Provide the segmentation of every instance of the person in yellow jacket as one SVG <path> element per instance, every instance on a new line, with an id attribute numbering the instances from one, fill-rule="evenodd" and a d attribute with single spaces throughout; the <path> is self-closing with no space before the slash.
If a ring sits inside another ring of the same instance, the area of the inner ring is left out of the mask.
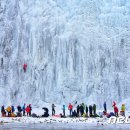
<path id="1" fill-rule="evenodd" d="M 121 110 L 122 116 L 125 116 L 125 104 L 122 104 Z"/>
<path id="2" fill-rule="evenodd" d="M 6 110 L 8 113 L 8 117 L 12 116 L 11 115 L 11 110 L 12 110 L 10 106 L 9 105 L 6 109 Z"/>

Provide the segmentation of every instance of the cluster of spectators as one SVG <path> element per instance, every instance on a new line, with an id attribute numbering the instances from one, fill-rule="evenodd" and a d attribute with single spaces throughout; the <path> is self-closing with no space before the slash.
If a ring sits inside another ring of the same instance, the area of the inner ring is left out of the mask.
<path id="1" fill-rule="evenodd" d="M 22 108 L 19 104 L 16 109 L 17 109 L 17 112 L 15 112 L 15 108 L 12 104 L 12 106 L 8 106 L 6 109 L 3 104 L 2 108 L 1 106 L 1 111 L 2 117 L 18 117 L 27 116 L 25 115 L 30 116 L 31 116 L 31 114 L 32 108 L 30 103 L 27 107 L 26 104 L 24 104 Z"/>

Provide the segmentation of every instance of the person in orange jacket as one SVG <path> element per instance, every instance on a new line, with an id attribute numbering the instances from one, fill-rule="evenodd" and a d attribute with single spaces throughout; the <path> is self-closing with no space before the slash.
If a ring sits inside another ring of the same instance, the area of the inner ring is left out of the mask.
<path id="1" fill-rule="evenodd" d="M 68 109 L 70 112 L 70 116 L 71 118 L 72 114 L 73 107 L 71 103 L 69 103 Z"/>
<path id="2" fill-rule="evenodd" d="M 11 117 L 11 113 L 12 109 L 9 105 L 6 109 L 6 110 L 8 113 L 8 117 Z"/>

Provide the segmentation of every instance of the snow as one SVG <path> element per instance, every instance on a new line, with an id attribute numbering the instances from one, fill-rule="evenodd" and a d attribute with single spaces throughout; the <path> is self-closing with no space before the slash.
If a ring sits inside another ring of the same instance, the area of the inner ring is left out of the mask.
<path id="1" fill-rule="evenodd" d="M 111 104 L 113 100 L 120 104 L 125 101 L 130 99 L 130 64 L 130 17 L 130 4 L 129 0 L 72 0 L 5 0 L 0 0 L 0 57 L 3 58 L 3 65 L 0 60 L 0 92 L 1 96 L 0 101 L 0 105 L 7 105 L 12 104 L 16 105 L 25 103 L 28 104 L 30 103 L 34 105 L 39 106 L 44 103 L 55 103 L 63 105 L 64 104 L 68 105 L 68 103 L 78 101 L 78 103 L 84 102 L 86 104 L 91 104 L 96 103 L 98 108 L 102 108 L 103 101 L 107 101 L 107 105 L 111 110 Z M 22 66 L 25 62 L 28 65 L 26 74 L 23 71 Z M 130 108 L 127 104 L 129 102 L 126 102 L 126 107 Z M 124 39 L 122 43 L 122 39 Z"/>
<path id="2" fill-rule="evenodd" d="M 78 121 L 78 123 L 83 124 L 85 122 L 90 123 L 92 125 L 97 124 L 97 120 L 95 119 L 91 119 L 79 118 L 75 119 L 77 118 L 59 118 L 55 117 L 43 118 L 37 118 L 27 117 L 23 117 L 17 118 L 19 117 L 15 118 L 9 118 L 3 117 L 5 118 L 0 118 L 0 121 L 4 123 L 4 122 L 7 123 L 33 123 L 31 124 L 38 123 L 46 123 L 44 124 L 51 123 L 62 123 L 60 124 L 64 123 L 62 124 L 66 123 L 65 124 L 69 123 L 72 124 L 73 122 L 74 126 Z"/>
<path id="3" fill-rule="evenodd" d="M 86 129 L 90 130 L 93 129 L 104 129 L 102 130 L 112 129 L 114 130 L 116 128 L 122 130 L 120 129 L 126 128 L 124 129 L 128 129 L 130 128 L 129 124 L 125 125 L 127 124 L 120 125 L 122 124 L 108 124 L 108 120 L 101 118 L 103 119 L 97 118 L 56 118 L 52 117 L 46 118 L 36 118 L 26 117 L 23 117 L 19 118 L 0 118 L 0 128 L 7 128 L 11 129 L 15 128 L 20 129 L 20 128 L 27 129 L 33 128 L 38 129 L 43 129 L 43 128 L 48 130 L 51 129 L 78 129 L 82 130 Z"/>

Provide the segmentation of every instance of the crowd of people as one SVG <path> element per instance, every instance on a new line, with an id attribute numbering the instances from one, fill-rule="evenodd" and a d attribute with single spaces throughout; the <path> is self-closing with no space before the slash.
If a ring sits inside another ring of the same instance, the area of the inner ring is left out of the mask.
<path id="1" fill-rule="evenodd" d="M 24 104 L 22 108 L 19 104 L 17 107 L 17 111 L 15 114 L 15 108 L 12 104 L 12 106 L 8 106 L 6 109 L 3 104 L 2 108 L 1 106 L 1 113 L 2 117 L 7 117 L 5 116 L 12 117 L 20 117 L 25 116 L 25 112 L 27 115 L 27 116 L 31 116 L 31 113 L 32 109 L 31 104 L 30 104 L 26 106 L 26 104 Z"/>
<path id="2" fill-rule="evenodd" d="M 114 116 L 118 117 L 119 116 L 119 112 L 118 108 L 116 104 L 116 102 L 113 102 L 112 106 L 113 108 L 113 112 L 108 113 L 107 110 L 107 106 L 106 102 L 104 102 L 103 107 L 104 109 L 102 113 L 101 111 L 98 115 L 97 113 L 97 109 L 96 104 L 90 105 L 88 106 L 83 103 L 79 105 L 77 105 L 77 101 L 73 106 L 70 102 L 68 106 L 69 114 L 70 117 L 100 117 L 105 116 L 109 118 L 109 117 Z M 125 116 L 125 104 L 122 104 L 121 111 L 120 109 L 120 114 L 121 116 Z M 63 105 L 63 114 L 59 114 L 62 116 L 60 117 L 66 117 L 65 110 L 66 112 L 66 107 L 67 106 Z M 52 116 L 55 115 L 55 107 L 56 107 L 53 103 L 52 105 Z"/>
<path id="3" fill-rule="evenodd" d="M 91 105 L 88 106 L 83 103 L 79 105 L 76 106 L 76 108 L 73 108 L 73 105 L 70 103 L 68 107 L 68 109 L 70 112 L 70 117 L 80 117 L 78 116 L 88 117 L 89 114 L 90 117 L 94 117 L 98 116 L 96 113 L 96 105 L 95 104 Z"/>
<path id="4" fill-rule="evenodd" d="M 103 110 L 102 114 L 97 114 L 97 108 L 96 104 L 90 105 L 88 106 L 83 103 L 79 105 L 79 103 L 78 105 L 76 101 L 74 104 L 69 103 L 69 105 L 68 106 L 64 105 L 63 106 L 62 111 L 63 109 L 63 113 L 58 114 L 60 115 L 59 117 L 67 117 L 68 115 L 66 116 L 66 111 L 67 107 L 69 111 L 69 116 L 72 117 L 100 117 L 104 115 L 108 117 L 108 118 L 112 116 L 116 116 L 118 117 L 119 115 L 119 111 L 115 101 L 112 105 L 114 112 L 112 112 L 108 113 L 107 110 L 107 105 L 105 101 L 103 105 L 104 110 Z M 2 117 L 18 117 L 27 116 L 34 117 L 32 116 L 38 117 L 37 115 L 33 113 L 32 115 L 32 108 L 31 104 L 27 105 L 27 107 L 25 103 L 22 107 L 19 105 L 17 106 L 17 110 L 15 113 L 15 107 L 13 105 L 6 108 L 3 105 L 1 108 L 1 113 Z M 125 116 L 125 104 L 122 104 L 121 111 L 120 110 L 120 115 Z M 43 117 L 47 117 L 49 116 L 49 112 L 48 108 L 44 107 L 45 108 L 41 108 L 45 110 L 44 115 L 40 116 Z M 52 116 L 55 116 L 56 109 L 56 105 L 54 104 L 53 103 L 51 107 L 52 109 Z"/>

